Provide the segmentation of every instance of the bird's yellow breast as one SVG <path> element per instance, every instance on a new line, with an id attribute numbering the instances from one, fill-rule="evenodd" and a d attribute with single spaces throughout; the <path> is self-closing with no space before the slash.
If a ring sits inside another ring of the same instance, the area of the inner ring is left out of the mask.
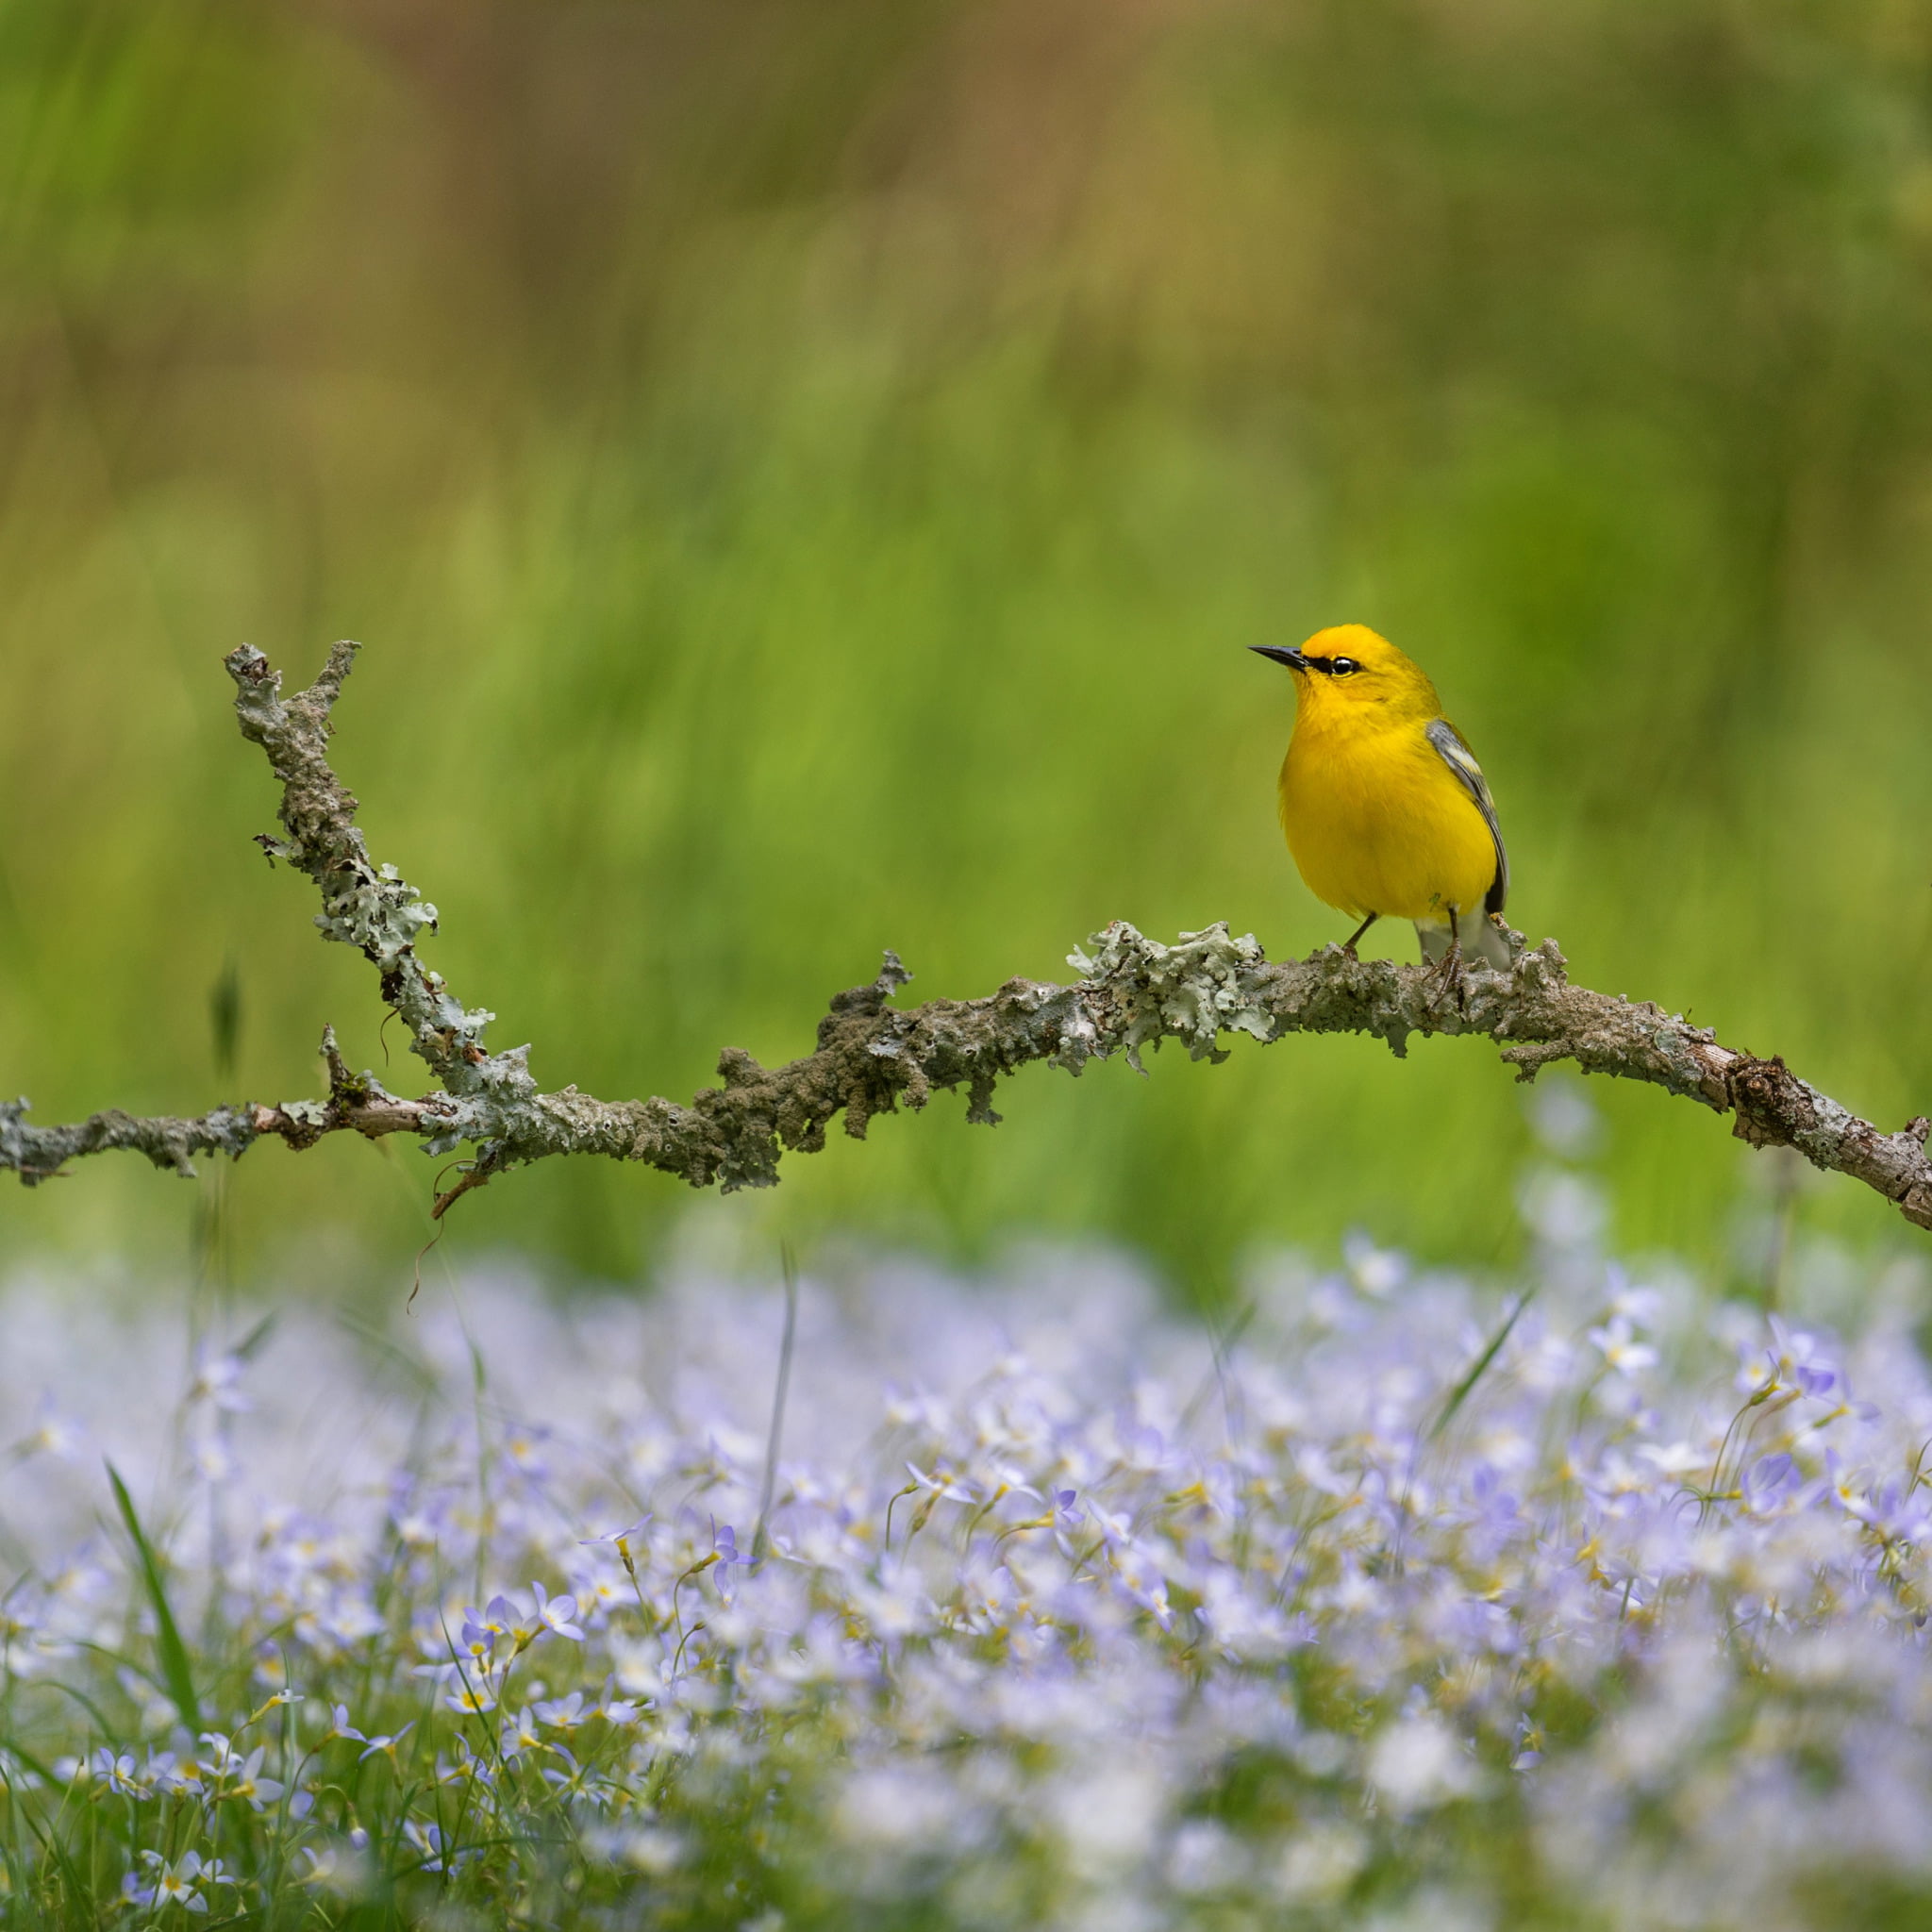
<path id="1" fill-rule="evenodd" d="M 1281 772 L 1278 798 L 1282 824 L 1292 857 L 1306 884 L 1322 901 L 1358 919 L 1371 913 L 1431 924 L 1443 922 L 1451 906 L 1464 912 L 1480 908 L 1497 870 L 1495 844 L 1478 806 L 1426 737 L 1424 720 L 1410 718 L 1372 729 L 1356 714 L 1328 724 L 1302 708 Z"/>

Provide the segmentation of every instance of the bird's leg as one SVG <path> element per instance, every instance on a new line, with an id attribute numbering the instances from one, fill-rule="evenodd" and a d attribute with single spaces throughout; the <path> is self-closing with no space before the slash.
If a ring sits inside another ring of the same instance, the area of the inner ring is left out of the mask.
<path id="1" fill-rule="evenodd" d="M 1342 950 L 1346 956 L 1352 958 L 1357 958 L 1357 943 L 1376 922 L 1380 915 L 1371 911 L 1345 943 Z"/>
<path id="2" fill-rule="evenodd" d="M 1449 922 L 1449 942 L 1429 978 L 1440 982 L 1424 1009 L 1432 1016 L 1444 991 L 1455 989 L 1458 1012 L 1466 1012 L 1465 983 L 1461 953 L 1457 908 L 1447 908 Z"/>

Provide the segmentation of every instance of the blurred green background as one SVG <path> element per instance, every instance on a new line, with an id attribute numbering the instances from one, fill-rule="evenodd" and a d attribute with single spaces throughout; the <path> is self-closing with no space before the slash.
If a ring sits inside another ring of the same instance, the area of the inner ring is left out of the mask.
<path id="1" fill-rule="evenodd" d="M 1583 981 L 1691 1010 L 1889 1125 L 1932 1103 L 1932 0 L 0 0 L 0 1085 L 45 1119 L 312 1093 L 325 1020 L 358 1064 L 381 1064 L 368 968 L 313 935 L 309 889 L 256 853 L 275 794 L 233 724 L 221 654 L 246 638 L 305 683 L 337 635 L 365 641 L 336 741 L 372 841 L 443 910 L 432 960 L 552 1085 L 688 1096 L 727 1043 L 776 1059 L 807 1049 L 825 999 L 900 949 L 927 996 L 1062 974 L 1067 948 L 1115 916 L 1163 938 L 1223 916 L 1278 954 L 1344 936 L 1295 880 L 1274 825 L 1272 781 L 1292 711 L 1288 679 L 1241 647 L 1360 618 L 1423 659 L 1491 772 L 1513 850 L 1518 924 L 1560 938 Z M 1327 1242 L 1353 1222 L 1434 1257 L 1506 1254 L 1527 1138 L 1518 1091 L 1481 1044 L 1298 1041 L 1208 1066 L 1032 1074 L 1004 1091 L 1000 1130 L 967 1129 L 959 1098 L 788 1167 L 779 1191 L 723 1209 L 775 1235 L 842 1226 L 967 1251 L 1024 1229 L 1124 1238 L 1201 1286 L 1257 1237 Z M 264 1147 L 235 1176 L 236 1237 L 255 1260 L 416 1246 L 432 1170 L 413 1150 L 333 1142 L 299 1158 Z M 1646 1090 L 1603 1089 L 1621 1241 L 1716 1253 L 1748 1191 L 1748 1157 L 1712 1118 Z M 460 1242 L 511 1242 L 581 1270 L 633 1268 L 690 1199 L 664 1177 L 589 1161 L 520 1174 L 463 1204 Z M 190 1219 L 181 1185 L 123 1159 L 0 1201 L 0 1253 L 167 1248 Z M 1858 1242 L 1909 1233 L 1846 1181 L 1807 1193 L 1807 1223 Z M 244 1001 L 239 1072 L 217 1080 L 207 1011 L 230 959 Z"/>

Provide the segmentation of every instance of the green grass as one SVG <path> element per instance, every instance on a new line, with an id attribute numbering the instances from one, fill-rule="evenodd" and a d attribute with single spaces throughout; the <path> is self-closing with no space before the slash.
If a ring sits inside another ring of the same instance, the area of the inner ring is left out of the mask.
<path id="1" fill-rule="evenodd" d="M 237 1084 L 267 1099 L 313 1092 L 325 1020 L 358 1064 L 382 1064 L 367 972 L 315 943 L 305 891 L 253 852 L 274 796 L 228 716 L 219 656 L 244 636 L 305 678 L 338 634 L 366 641 L 336 746 L 373 841 L 443 909 L 435 962 L 556 1085 L 687 1095 L 727 1043 L 774 1058 L 805 1050 L 824 1000 L 899 948 L 926 995 L 1061 973 L 1066 949 L 1113 916 L 1162 936 L 1224 916 L 1279 953 L 1342 935 L 1294 880 L 1272 818 L 1288 682 L 1241 647 L 1361 617 L 1424 660 L 1494 777 L 1530 935 L 1557 934 L 1586 981 L 1691 1010 L 1890 1126 L 1926 1104 L 1932 1039 L 1919 983 L 1932 926 L 1924 741 L 1932 154 L 1924 107 L 1932 7 L 1406 7 L 1231 8 L 1206 24 L 862 3 L 722 23 L 678 6 L 508 6 L 463 23 L 461 51 L 306 11 L 12 0 L 0 13 L 0 381 L 15 425 L 0 471 L 0 1082 L 50 1120 L 108 1105 L 185 1110 L 215 1100 L 208 1001 L 231 958 L 243 1000 Z M 1438 1044 L 1395 1066 L 1360 1042 L 1295 1042 L 1223 1066 L 1024 1078 L 988 1136 L 951 1105 L 791 1167 L 776 1196 L 731 1208 L 765 1236 L 840 1225 L 971 1249 L 1018 1227 L 1124 1234 L 1207 1293 L 1254 1238 L 1323 1238 L 1356 1219 L 1434 1255 L 1513 1242 L 1497 1183 L 1523 1149 L 1515 1093 L 1487 1051 Z M 242 1252 L 299 1269 L 324 1225 L 405 1254 L 421 1221 L 428 1164 L 356 1146 L 252 1156 L 234 1200 Z M 1644 1091 L 1607 1096 L 1623 1240 L 1710 1253 L 1739 1196 L 1744 1158 L 1714 1122 Z M 463 1204 L 463 1235 L 618 1272 L 673 1225 L 685 1197 L 661 1178 L 585 1164 L 522 1174 Z M 0 1252 L 175 1240 L 180 1190 L 132 1167 L 6 1200 Z M 1840 1187 L 1807 1195 L 1807 1220 L 1859 1241 L 1896 1238 L 1883 1205 Z"/>

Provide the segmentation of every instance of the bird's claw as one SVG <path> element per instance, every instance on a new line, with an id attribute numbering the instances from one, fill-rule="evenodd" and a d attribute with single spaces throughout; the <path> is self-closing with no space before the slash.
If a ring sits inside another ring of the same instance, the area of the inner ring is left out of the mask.
<path id="1" fill-rule="evenodd" d="M 1452 939 L 1442 957 L 1432 969 L 1428 978 L 1438 984 L 1424 1008 L 1426 1015 L 1433 1017 L 1444 994 L 1454 990 L 1457 1015 L 1467 1016 L 1467 983 L 1459 939 L 1452 929 Z"/>

